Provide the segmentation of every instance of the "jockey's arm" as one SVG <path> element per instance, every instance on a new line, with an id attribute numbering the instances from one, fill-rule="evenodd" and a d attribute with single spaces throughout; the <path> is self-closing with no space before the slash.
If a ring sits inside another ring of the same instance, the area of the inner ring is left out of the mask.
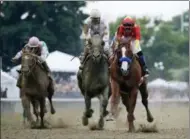
<path id="1" fill-rule="evenodd" d="M 139 47 L 140 43 L 141 35 L 140 31 L 140 27 L 136 25 L 135 26 L 134 30 L 135 32 L 135 47 Z"/>
<path id="2" fill-rule="evenodd" d="M 122 27 L 120 26 L 117 30 L 116 36 L 115 40 L 116 40 L 115 44 L 115 48 L 116 50 L 118 46 L 123 35 L 123 31 L 124 32 Z"/>
<path id="3" fill-rule="evenodd" d="M 84 24 L 82 30 L 82 39 L 86 39 L 88 35 L 89 30 L 89 26 L 91 22 L 91 20 L 92 19 L 88 18 L 84 21 Z"/>
<path id="4" fill-rule="evenodd" d="M 105 43 L 105 47 L 108 47 L 109 49 L 109 31 L 107 26 L 105 24 L 104 31 L 103 40 Z"/>
<path id="5" fill-rule="evenodd" d="M 120 26 L 117 31 L 116 37 L 116 41 L 118 41 L 118 43 L 121 39 L 123 35 L 123 31 L 124 32 L 122 27 Z"/>
<path id="6" fill-rule="evenodd" d="M 14 57 L 13 59 L 19 59 L 22 55 L 23 51 L 22 53 L 22 50 L 18 52 L 17 53 Z"/>
<path id="7" fill-rule="evenodd" d="M 84 24 L 83 28 L 83 32 L 86 36 L 88 33 L 88 29 L 89 31 L 88 24 Z"/>
<path id="8" fill-rule="evenodd" d="M 23 49 L 18 52 L 17 53 L 17 54 L 12 58 L 16 60 L 20 58 L 21 58 L 23 51 Z M 26 45 L 23 47 L 27 47 L 27 43 Z"/>
<path id="9" fill-rule="evenodd" d="M 42 47 L 41 52 L 40 60 L 43 62 L 45 61 L 49 54 L 49 52 L 46 44 L 44 43 Z"/>

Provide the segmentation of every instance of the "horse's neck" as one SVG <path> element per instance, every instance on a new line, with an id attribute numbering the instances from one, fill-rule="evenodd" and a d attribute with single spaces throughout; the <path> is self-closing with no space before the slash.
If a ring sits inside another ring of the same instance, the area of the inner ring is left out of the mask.
<path id="1" fill-rule="evenodd" d="M 94 62 L 92 58 L 93 57 L 89 57 L 89 59 L 87 59 L 86 64 L 86 65 L 89 69 L 89 70 L 93 71 L 91 70 L 96 71 L 100 71 L 100 69 L 105 69 L 103 68 L 105 64 L 107 64 L 105 59 L 102 57 L 101 58 L 99 62 Z"/>
<path id="2" fill-rule="evenodd" d="M 136 55 L 132 55 L 132 59 L 131 57 L 132 60 L 131 67 L 136 67 L 137 65 L 138 63 L 139 65 L 138 60 L 138 59 Z"/>
<path id="3" fill-rule="evenodd" d="M 34 79 L 35 77 L 37 80 L 41 78 L 42 78 L 42 76 L 46 74 L 44 69 L 42 69 L 42 66 L 38 63 L 36 63 L 36 64 L 32 72 L 33 72 Z"/>
<path id="4" fill-rule="evenodd" d="M 139 79 L 140 82 L 141 75 L 142 73 L 141 72 L 141 68 L 137 58 L 138 57 L 134 55 L 132 61 L 130 69 L 130 75 L 129 80 L 131 83 L 132 84 L 136 84 L 138 79 Z"/>

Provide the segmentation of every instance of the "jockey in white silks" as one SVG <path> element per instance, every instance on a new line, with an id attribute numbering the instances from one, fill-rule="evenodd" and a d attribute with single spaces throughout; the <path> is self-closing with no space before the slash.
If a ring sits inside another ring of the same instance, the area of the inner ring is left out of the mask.
<path id="1" fill-rule="evenodd" d="M 105 22 L 101 19 L 101 15 L 99 11 L 97 9 L 93 9 L 90 14 L 90 17 L 87 18 L 87 20 L 85 20 L 83 29 L 82 34 L 82 39 L 86 40 L 90 39 L 90 38 L 93 34 L 97 34 L 97 33 L 102 36 L 103 36 L 103 40 L 105 45 L 104 46 L 104 51 L 105 53 L 108 57 L 108 59 L 111 55 L 111 53 L 109 49 L 109 33 L 108 29 L 109 29 Z M 81 67 L 80 65 L 79 69 L 82 70 L 84 65 L 84 61 L 89 51 L 89 47 L 88 44 L 85 44 L 84 48 L 84 52 L 82 57 L 81 60 Z"/>

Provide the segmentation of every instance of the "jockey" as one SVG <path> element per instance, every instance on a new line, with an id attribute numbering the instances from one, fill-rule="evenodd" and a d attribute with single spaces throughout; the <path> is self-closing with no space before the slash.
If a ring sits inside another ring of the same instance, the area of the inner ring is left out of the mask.
<path id="1" fill-rule="evenodd" d="M 52 83 L 52 78 L 50 74 L 51 72 L 45 60 L 46 60 L 46 59 L 49 54 L 49 53 L 46 43 L 44 41 L 40 41 L 37 37 L 34 36 L 30 38 L 28 42 L 24 47 L 25 48 L 32 48 L 39 47 L 41 52 L 40 55 L 39 57 L 38 55 L 38 58 L 40 62 L 46 71 Z M 20 58 L 21 58 L 23 51 L 24 50 L 22 50 L 18 52 L 12 59 L 13 62 L 19 59 Z M 20 87 L 21 87 L 20 84 L 20 75 L 17 82 L 17 86 Z"/>
<path id="2" fill-rule="evenodd" d="M 117 33 L 117 45 L 118 45 L 122 37 L 131 38 L 132 38 L 132 49 L 133 53 L 138 55 L 141 67 L 142 67 L 143 71 L 143 76 L 145 77 L 149 76 L 149 71 L 146 65 L 142 50 L 141 51 L 140 40 L 141 36 L 140 31 L 140 26 L 135 23 L 135 20 L 128 16 L 124 18 L 121 25 L 119 27 Z"/>
<path id="3" fill-rule="evenodd" d="M 84 25 L 82 33 L 82 39 L 86 40 L 90 39 L 90 38 L 93 34 L 98 33 L 103 37 L 104 45 L 105 43 L 104 47 L 104 51 L 105 53 L 108 57 L 109 58 L 111 54 L 109 50 L 109 41 L 108 28 L 104 21 L 101 19 L 101 15 L 99 11 L 100 10 L 94 9 L 93 9 L 90 14 L 90 18 L 89 16 L 86 21 L 85 20 Z M 86 43 L 84 47 L 84 51 L 83 55 L 81 59 L 81 64 L 79 68 L 81 70 L 82 70 L 84 65 L 84 61 L 87 55 L 89 50 L 89 46 L 88 45 L 90 44 Z"/>

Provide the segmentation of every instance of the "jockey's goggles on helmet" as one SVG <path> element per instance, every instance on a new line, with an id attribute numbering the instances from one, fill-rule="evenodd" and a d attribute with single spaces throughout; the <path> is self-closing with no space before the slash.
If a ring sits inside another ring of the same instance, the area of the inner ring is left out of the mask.
<path id="1" fill-rule="evenodd" d="M 99 24 L 100 22 L 100 18 L 92 18 L 92 22 L 96 24 Z"/>
<path id="2" fill-rule="evenodd" d="M 134 23 L 124 23 L 123 26 L 126 27 L 134 27 Z"/>

